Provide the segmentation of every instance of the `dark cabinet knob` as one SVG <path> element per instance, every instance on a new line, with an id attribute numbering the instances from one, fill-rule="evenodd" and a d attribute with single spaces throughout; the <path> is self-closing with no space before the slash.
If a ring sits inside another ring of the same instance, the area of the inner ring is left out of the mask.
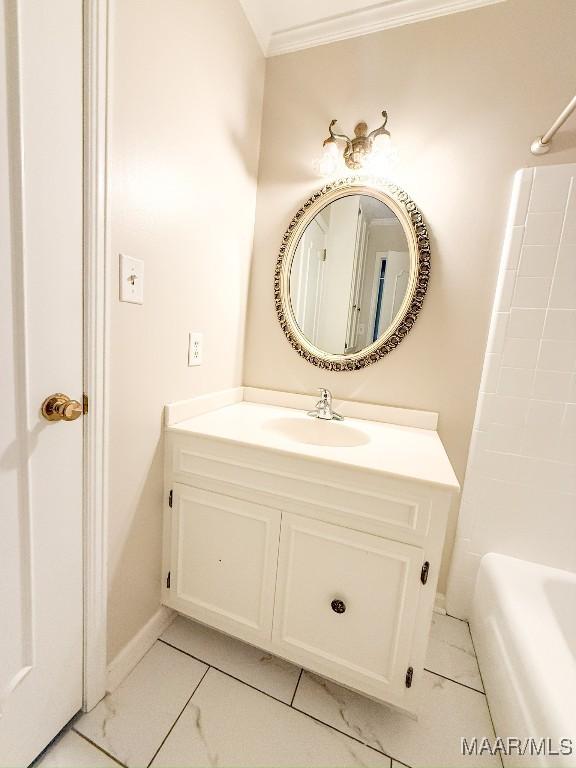
<path id="1" fill-rule="evenodd" d="M 335 599 L 331 601 L 331 607 L 334 612 L 340 614 L 344 613 L 346 610 L 346 606 L 343 600 Z"/>

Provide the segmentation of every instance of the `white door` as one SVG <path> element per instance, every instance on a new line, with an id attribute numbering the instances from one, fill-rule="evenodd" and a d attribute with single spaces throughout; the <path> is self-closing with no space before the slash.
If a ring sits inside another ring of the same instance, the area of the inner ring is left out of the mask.
<path id="1" fill-rule="evenodd" d="M 64 393 L 82 402 L 82 3 L 77 0 L 3 0 L 0 15 L 0 399 L 4 406 L 0 427 L 0 766 L 26 766 L 82 706 L 82 418 L 68 422 L 44 420 L 39 410 L 44 399 L 52 393 Z"/>
<path id="2" fill-rule="evenodd" d="M 364 267 L 366 256 L 367 234 L 367 223 L 360 203 L 358 210 L 358 218 L 356 230 L 356 238 L 351 286 L 349 314 L 347 333 L 346 352 L 353 353 L 357 351 L 358 324 L 361 311 L 361 303 L 364 273 Z"/>
<path id="3" fill-rule="evenodd" d="M 350 304 L 350 292 L 357 237 L 356 238 L 359 206 L 357 196 L 346 196 L 331 203 L 329 226 L 326 239 L 326 258 L 323 269 L 322 310 L 319 320 L 317 345 L 322 349 L 335 354 L 345 354 Z"/>
<path id="4" fill-rule="evenodd" d="M 318 324 L 321 306 L 323 271 L 326 248 L 326 234 L 317 217 L 309 224 L 299 243 L 300 258 L 295 261 L 300 265 L 299 282 L 297 294 L 298 299 L 295 309 L 296 320 L 302 332 L 314 345 L 317 341 Z"/>
<path id="5" fill-rule="evenodd" d="M 412 641 L 420 588 L 420 572 L 423 560 L 423 551 L 416 547 L 320 521 L 283 513 L 273 633 L 273 643 L 279 653 L 301 665 L 375 696 L 400 703 L 406 690 L 406 673 L 411 663 Z"/>

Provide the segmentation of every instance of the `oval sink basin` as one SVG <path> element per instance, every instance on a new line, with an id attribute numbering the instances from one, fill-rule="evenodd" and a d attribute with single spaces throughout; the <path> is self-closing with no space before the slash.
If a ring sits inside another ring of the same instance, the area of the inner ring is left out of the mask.
<path id="1" fill-rule="evenodd" d="M 266 427 L 296 443 L 333 447 L 353 447 L 367 444 L 370 440 L 368 436 L 358 429 L 337 421 L 331 421 L 312 418 L 287 418 L 271 419 L 266 423 Z"/>

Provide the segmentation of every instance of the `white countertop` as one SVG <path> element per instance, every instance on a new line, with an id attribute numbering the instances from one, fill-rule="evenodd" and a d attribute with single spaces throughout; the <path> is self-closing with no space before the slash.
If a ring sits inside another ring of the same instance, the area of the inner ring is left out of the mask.
<path id="1" fill-rule="evenodd" d="M 440 439 L 436 431 L 348 417 L 341 422 L 312 419 L 305 412 L 291 408 L 248 402 L 238 402 L 183 421 L 166 428 L 170 432 L 198 435 L 271 450 L 361 469 L 380 472 L 399 478 L 409 479 L 436 485 L 454 491 L 459 490 L 459 484 Z M 312 441 L 301 441 L 299 434 Z M 332 445 L 334 441 L 347 444 Z M 325 444 L 316 444 L 316 440 Z"/>

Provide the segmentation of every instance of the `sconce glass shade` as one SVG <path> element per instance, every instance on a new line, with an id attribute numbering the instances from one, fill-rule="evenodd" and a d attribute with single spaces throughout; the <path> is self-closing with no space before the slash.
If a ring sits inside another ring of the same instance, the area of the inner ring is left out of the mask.
<path id="1" fill-rule="evenodd" d="M 331 176 L 338 170 L 341 164 L 340 155 L 336 141 L 330 137 L 324 143 L 322 153 L 316 164 L 319 175 L 324 176 Z"/>
<path id="2" fill-rule="evenodd" d="M 386 178 L 391 170 L 394 168 L 398 160 L 398 155 L 397 150 L 388 134 L 375 137 L 371 153 L 366 156 L 365 162 L 363 168 L 372 174 Z"/>

